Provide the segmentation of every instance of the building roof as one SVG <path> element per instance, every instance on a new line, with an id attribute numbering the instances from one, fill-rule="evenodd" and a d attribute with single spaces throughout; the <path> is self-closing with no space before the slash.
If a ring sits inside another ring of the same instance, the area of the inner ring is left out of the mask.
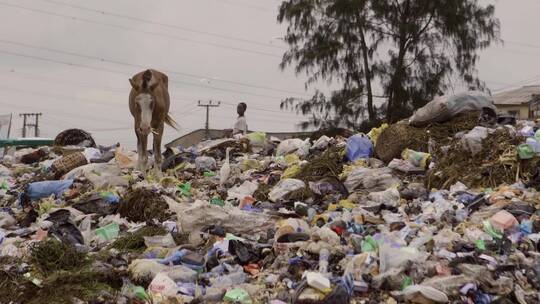
<path id="1" fill-rule="evenodd" d="M 540 85 L 536 85 L 534 86 L 525 86 L 518 89 L 511 90 L 495 94 L 493 98 L 495 105 L 519 105 L 528 103 L 533 100 L 533 95 L 540 95 Z"/>

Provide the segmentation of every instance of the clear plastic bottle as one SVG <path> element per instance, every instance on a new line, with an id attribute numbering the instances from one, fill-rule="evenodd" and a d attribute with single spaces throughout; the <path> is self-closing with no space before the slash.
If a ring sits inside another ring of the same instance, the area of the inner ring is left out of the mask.
<path id="1" fill-rule="evenodd" d="M 323 274 L 327 274 L 328 272 L 329 259 L 330 253 L 328 249 L 324 248 L 320 250 L 319 255 L 319 271 Z"/>
<path id="2" fill-rule="evenodd" d="M 236 272 L 230 274 L 221 276 L 216 279 L 216 280 L 212 285 L 212 287 L 228 287 L 235 286 L 241 284 L 242 284 L 247 280 L 246 276 L 244 272 Z"/>

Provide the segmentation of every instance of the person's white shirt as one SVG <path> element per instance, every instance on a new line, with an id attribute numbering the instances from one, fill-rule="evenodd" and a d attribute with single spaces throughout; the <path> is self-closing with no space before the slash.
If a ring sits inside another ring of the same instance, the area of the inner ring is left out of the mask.
<path id="1" fill-rule="evenodd" d="M 245 134 L 243 135 L 247 134 L 247 122 L 245 116 L 239 116 L 236 121 L 233 128 L 233 135 L 240 133 Z"/>

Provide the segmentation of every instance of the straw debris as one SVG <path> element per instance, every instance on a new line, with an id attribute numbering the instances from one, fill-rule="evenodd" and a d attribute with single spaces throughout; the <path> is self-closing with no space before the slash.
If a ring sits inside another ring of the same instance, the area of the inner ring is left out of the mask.
<path id="1" fill-rule="evenodd" d="M 459 181 L 472 188 L 478 188 L 497 187 L 503 184 L 514 184 L 518 179 L 529 180 L 535 172 L 540 159 L 536 158 L 529 160 L 519 160 L 517 155 L 516 148 L 523 139 L 515 136 L 505 129 L 495 131 L 482 141 L 482 150 L 474 156 L 468 151 L 464 150 L 459 139 L 454 139 L 446 149 L 439 145 L 433 152 L 437 167 L 429 172 L 427 182 L 427 187 L 443 188 L 447 188 Z"/>
<path id="2" fill-rule="evenodd" d="M 343 161 L 345 150 L 342 148 L 332 147 L 323 153 L 308 160 L 307 164 L 301 167 L 300 172 L 293 177 L 299 179 L 307 183 L 310 182 L 318 181 L 324 178 L 330 177 L 339 179 L 339 176 L 343 169 Z"/>
<path id="3" fill-rule="evenodd" d="M 147 236 L 165 235 L 167 232 L 163 227 L 157 227 L 146 226 L 134 232 L 128 234 L 114 241 L 110 246 L 111 247 L 123 252 L 127 251 L 132 252 L 141 252 L 145 250 L 146 246 L 145 247 L 144 237 Z"/>
<path id="4" fill-rule="evenodd" d="M 128 192 L 119 205 L 118 211 L 122 217 L 124 217 L 131 221 L 138 222 L 142 222 L 153 219 L 160 221 L 165 221 L 168 217 L 168 206 L 164 199 L 157 193 L 153 191 L 145 189 L 136 189 Z"/>
<path id="5" fill-rule="evenodd" d="M 478 123 L 479 112 L 468 112 L 460 115 L 447 122 L 441 123 L 435 123 L 422 128 L 412 127 L 405 123 L 399 123 L 391 125 L 380 134 L 375 147 L 375 153 L 379 159 L 387 163 L 395 158 L 399 158 L 403 150 L 407 148 L 417 151 L 424 152 L 428 152 L 429 148 L 428 144 L 430 139 L 440 146 L 446 145 L 450 143 L 456 133 L 473 129 Z"/>
<path id="6" fill-rule="evenodd" d="M 53 272 L 59 270 L 72 270 L 80 268 L 90 263 L 85 254 L 78 251 L 74 246 L 66 244 L 54 239 L 47 240 L 38 243 L 32 248 L 30 260 L 43 275 L 48 275 Z"/>

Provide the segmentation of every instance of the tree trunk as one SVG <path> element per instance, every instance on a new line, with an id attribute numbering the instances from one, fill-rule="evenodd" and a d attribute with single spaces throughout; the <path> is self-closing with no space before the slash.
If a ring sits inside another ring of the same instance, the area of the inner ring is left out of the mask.
<path id="1" fill-rule="evenodd" d="M 408 21 L 409 9 L 410 1 L 405 1 L 405 7 L 401 15 L 401 19 L 399 39 L 399 50 L 396 64 L 395 65 L 395 69 L 390 86 L 386 117 L 389 123 L 393 123 L 397 121 L 394 111 L 395 107 L 401 105 L 407 97 L 403 88 L 403 83 L 405 71 L 404 70 L 404 61 L 406 53 L 407 43 L 407 34 L 406 29 Z"/>
<path id="2" fill-rule="evenodd" d="M 363 30 L 360 30 L 361 45 L 363 57 L 364 70 L 367 94 L 367 106 L 368 110 L 369 120 L 372 123 L 376 121 L 376 114 L 373 107 L 373 96 L 371 84 L 371 69 L 369 65 L 368 50 Z"/>

